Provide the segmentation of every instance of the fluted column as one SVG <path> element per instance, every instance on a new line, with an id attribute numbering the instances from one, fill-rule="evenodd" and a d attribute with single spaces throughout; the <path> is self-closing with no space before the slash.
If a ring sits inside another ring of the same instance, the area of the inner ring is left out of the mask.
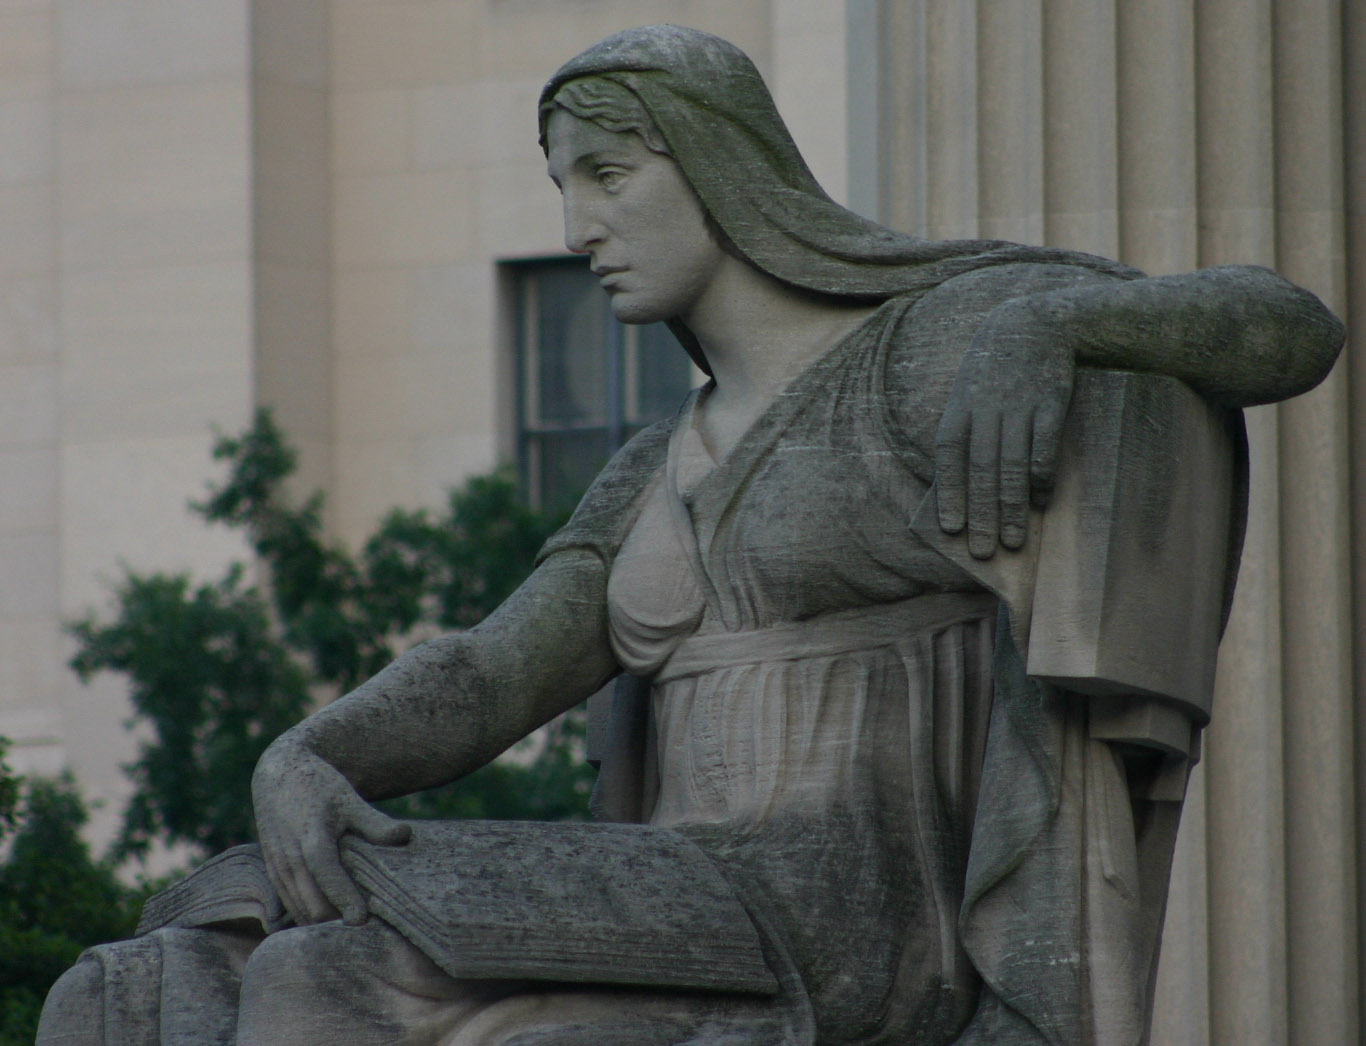
<path id="1" fill-rule="evenodd" d="M 1290 1039 L 1298 1045 L 1359 1042 L 1359 986 L 1357 981 L 1355 791 L 1350 629 L 1351 625 L 1346 367 L 1339 367 L 1318 390 L 1282 406 L 1280 426 L 1287 831 L 1287 899 Z M 1276 127 L 1277 268 L 1290 278 L 1313 288 L 1339 311 L 1345 304 L 1342 207 L 1341 10 L 1332 0 L 1276 0 L 1274 64 Z"/>
<path id="2" fill-rule="evenodd" d="M 962 0 L 926 0 L 925 22 L 926 104 L 925 134 L 927 235 L 938 239 L 973 238 L 980 235 L 978 207 L 978 61 L 976 4 Z"/>
<path id="3" fill-rule="evenodd" d="M 925 29 L 926 5 L 934 0 L 907 0 L 888 2 L 879 3 L 880 44 L 884 58 L 881 71 L 883 89 L 898 105 L 884 109 L 882 154 L 897 160 L 883 166 L 880 175 L 881 220 L 894 227 L 925 235 L 927 227 L 927 137 L 924 126 L 927 116 L 926 75 L 925 66 L 932 50 Z M 903 41 L 915 50 L 904 53 L 891 51 L 894 41 Z"/>
<path id="4" fill-rule="evenodd" d="M 1154 274 L 1234 262 L 1270 265 L 1316 293 L 1344 318 L 1366 317 L 1366 3 L 1315 0 L 914 0 L 917 17 L 886 24 L 883 61 L 923 55 L 919 79 L 881 102 L 890 118 L 913 104 L 912 140 L 880 154 L 884 167 L 904 166 L 882 185 L 904 185 L 921 168 L 925 183 L 910 194 L 930 236 L 986 235 L 1060 244 L 1113 254 Z M 1360 858 L 1366 833 L 1366 612 L 1366 336 L 1353 334 L 1345 360 L 1318 390 L 1287 404 L 1248 411 L 1253 497 L 1238 594 L 1221 653 L 1214 719 L 1188 797 L 1172 880 L 1152 1040 L 1160 1044 L 1357 1042 L 1360 1034 L 1366 877 Z"/>
<path id="5" fill-rule="evenodd" d="M 1349 327 L 1346 364 L 1350 389 L 1350 445 L 1354 451 L 1351 461 L 1352 555 L 1354 622 L 1354 705 L 1357 709 L 1355 743 L 1357 794 L 1356 838 L 1359 846 L 1366 837 L 1366 716 L 1361 710 L 1366 707 L 1366 611 L 1366 522 L 1366 512 L 1355 507 L 1366 504 L 1366 455 L 1356 448 L 1366 448 L 1366 5 L 1355 3 L 1343 7 L 1344 201 L 1346 241 L 1347 302 L 1345 312 Z M 1366 971 L 1366 861 L 1359 860 L 1357 871 L 1358 978 Z"/>
<path id="6" fill-rule="evenodd" d="M 1118 214 L 1117 67 L 1114 40 L 1116 17 L 1114 0 L 1045 0 L 1043 11 L 1043 143 L 1044 241 L 1051 245 L 1070 247 L 1112 257 L 1119 253 Z"/>
<path id="7" fill-rule="evenodd" d="M 989 0 L 978 5 L 979 175 L 980 234 L 984 237 L 1038 243 L 1044 238 L 1044 136 L 1042 38 L 1042 6 L 1039 0 Z"/>
<path id="8" fill-rule="evenodd" d="M 1118 5 L 1116 45 L 1119 57 L 1118 94 L 1119 148 L 1120 258 L 1154 274 L 1191 269 L 1196 263 L 1196 173 L 1194 81 L 1194 19 L 1192 5 L 1161 0 L 1128 0 Z"/>
<path id="9" fill-rule="evenodd" d="M 1267 406 L 1247 412 L 1253 496 L 1237 598 L 1221 650 L 1215 701 L 1216 728 L 1206 734 L 1205 848 L 1212 857 L 1207 866 L 1209 1037 L 1210 1042 L 1286 1042 L 1287 1018 L 1282 705 L 1280 602 L 1281 594 L 1277 408 Z M 1201 265 L 1265 261 L 1275 257 L 1275 169 L 1271 70 L 1272 0 L 1201 0 L 1196 4 L 1199 261 Z M 1172 954 L 1171 973 L 1187 965 Z"/>

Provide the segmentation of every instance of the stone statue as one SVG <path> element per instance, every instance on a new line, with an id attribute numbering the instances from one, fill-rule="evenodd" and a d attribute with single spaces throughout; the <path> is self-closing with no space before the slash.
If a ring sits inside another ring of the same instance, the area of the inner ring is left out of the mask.
<path id="1" fill-rule="evenodd" d="M 1092 255 L 989 241 L 928 242 L 882 228 L 834 204 L 813 181 L 750 60 L 728 43 L 694 30 L 657 26 L 622 32 L 572 59 L 546 85 L 539 115 L 550 175 L 563 195 L 566 246 L 588 256 L 620 320 L 665 321 L 711 378 L 671 419 L 640 433 L 605 469 L 523 587 L 479 628 L 430 641 L 279 738 L 256 768 L 255 798 L 266 896 L 256 925 L 171 894 L 136 940 L 93 949 L 52 990 L 39 1042 L 566 1044 L 1135 1043 L 1145 1039 L 1170 858 L 1185 782 L 1208 711 L 1213 659 L 1236 568 L 1247 488 L 1240 406 L 1297 395 L 1325 376 L 1344 332 L 1317 299 L 1262 268 L 1232 267 L 1156 279 Z M 595 729 L 600 825 L 397 824 L 366 804 L 466 775 L 621 673 Z"/>

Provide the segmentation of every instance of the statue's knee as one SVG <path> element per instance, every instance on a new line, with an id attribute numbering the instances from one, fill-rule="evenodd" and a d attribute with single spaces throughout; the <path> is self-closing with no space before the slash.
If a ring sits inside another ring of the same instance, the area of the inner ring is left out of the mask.
<path id="1" fill-rule="evenodd" d="M 242 992 L 274 984 L 296 982 L 301 976 L 306 977 L 328 961 L 325 947 L 314 927 L 294 927 L 271 934 L 258 945 L 248 958 L 243 975 Z"/>
<path id="2" fill-rule="evenodd" d="M 325 976 L 319 968 L 320 956 L 314 927 L 299 927 L 278 931 L 266 937 L 251 954 L 246 963 L 240 984 L 237 1041 L 253 1046 L 299 1041 L 317 1016 L 325 1013 L 329 1004 L 319 989 Z"/>
<path id="3" fill-rule="evenodd" d="M 85 1043 L 104 1044 L 104 966 L 96 957 L 87 952 L 55 982 L 48 994 L 39 1024 L 36 1041 L 39 1046 L 72 1046 Z"/>
<path id="4" fill-rule="evenodd" d="M 372 936 L 360 928 L 335 922 L 278 931 L 261 942 L 246 963 L 241 984 L 236 1041 L 247 1046 L 271 1046 L 308 1041 L 337 1041 L 326 1037 L 341 1027 L 357 1029 L 351 1041 L 359 1043 L 402 1041 L 402 1035 L 387 1036 L 394 1018 L 387 1010 L 384 957 L 368 945 Z"/>
<path id="5" fill-rule="evenodd" d="M 275 1005 L 277 998 L 303 999 L 308 1006 L 323 1006 L 325 998 L 334 998 L 362 990 L 366 976 L 377 965 L 359 944 L 357 928 L 344 926 L 340 921 L 279 930 L 265 938 L 248 957 L 241 981 L 241 998 L 243 1003 Z"/>

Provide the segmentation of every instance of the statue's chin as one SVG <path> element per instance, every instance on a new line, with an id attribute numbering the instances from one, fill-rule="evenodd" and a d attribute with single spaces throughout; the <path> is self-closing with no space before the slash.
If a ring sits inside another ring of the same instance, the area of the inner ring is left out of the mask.
<path id="1" fill-rule="evenodd" d="M 640 325 L 663 321 L 669 318 L 669 312 L 626 292 L 611 293 L 611 310 L 615 318 L 623 324 Z"/>

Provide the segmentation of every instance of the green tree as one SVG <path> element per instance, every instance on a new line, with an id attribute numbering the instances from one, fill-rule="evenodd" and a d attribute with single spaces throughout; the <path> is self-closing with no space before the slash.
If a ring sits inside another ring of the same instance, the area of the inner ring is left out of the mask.
<path id="1" fill-rule="evenodd" d="M 196 585 L 185 575 L 127 573 L 116 589 L 116 610 L 110 622 L 90 616 L 70 626 L 79 648 L 71 664 L 84 679 L 104 669 L 124 674 L 130 682 L 134 719 L 152 727 L 129 770 L 135 789 L 114 854 L 120 857 L 144 853 L 153 840 L 188 843 L 205 855 L 252 837 L 250 771 L 266 746 L 319 700 L 343 692 L 373 674 L 422 634 L 473 626 L 493 609 L 529 574 L 537 549 L 562 520 L 525 507 L 506 473 L 477 477 L 452 493 L 443 512 L 393 510 L 356 555 L 324 535 L 320 493 L 292 506 L 283 492 L 297 459 L 268 412 L 261 411 L 246 434 L 218 440 L 213 456 L 227 464 L 227 477 L 192 508 L 207 521 L 241 531 L 256 554 L 264 582 L 250 585 L 248 567 L 237 563 L 216 581 Z M 584 817 L 592 773 L 582 760 L 583 714 L 568 716 L 513 755 L 447 787 L 386 805 L 406 816 L 551 818 Z"/>
<path id="2" fill-rule="evenodd" d="M 267 605 L 256 588 L 243 586 L 243 567 L 235 564 L 219 581 L 193 586 L 187 575 L 127 575 L 118 589 L 116 618 L 104 625 L 88 618 L 71 626 L 80 647 L 71 664 L 84 679 L 101 670 L 119 671 L 129 679 L 135 719 L 152 724 L 152 736 L 139 744 L 137 759 L 126 767 L 135 786 L 114 851 L 116 858 L 143 854 L 154 839 L 191 844 L 207 854 L 248 839 L 252 833 L 250 778 L 256 759 L 272 739 L 304 715 L 310 703 L 308 672 L 278 637 Z"/>
<path id="3" fill-rule="evenodd" d="M 120 884 L 109 861 L 95 861 L 80 834 L 88 814 L 70 778 L 21 780 L 3 763 L 4 739 L 0 737 L 0 837 L 8 840 L 8 851 L 0 867 L 0 1046 L 32 1044 L 42 1003 L 51 984 L 90 945 L 131 935 L 144 893 Z"/>

